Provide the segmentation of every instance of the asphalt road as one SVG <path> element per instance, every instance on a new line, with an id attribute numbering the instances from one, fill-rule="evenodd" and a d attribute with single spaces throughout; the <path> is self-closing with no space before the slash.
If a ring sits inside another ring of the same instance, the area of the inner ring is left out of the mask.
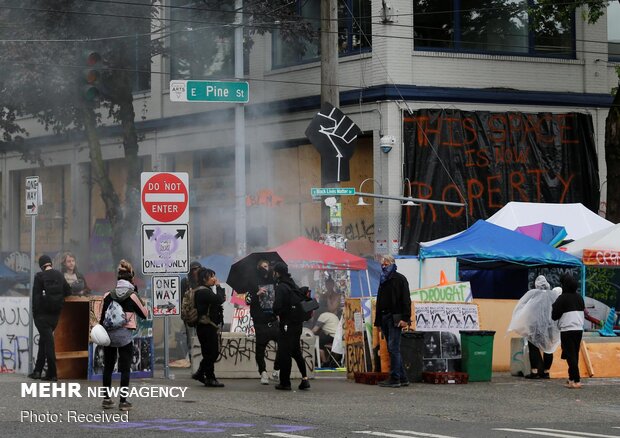
<path id="1" fill-rule="evenodd" d="M 95 382 L 79 381 L 81 397 L 35 398 L 30 395 L 22 396 L 22 382 L 33 383 L 21 375 L 0 374 L 0 436 L 48 437 L 167 436 L 261 437 L 385 437 L 400 438 L 423 437 L 435 438 L 536 437 L 620 437 L 620 379 L 588 379 L 581 390 L 565 389 L 560 380 L 530 381 L 505 374 L 494 374 L 492 381 L 455 385 L 414 384 L 405 388 L 391 389 L 352 383 L 340 376 L 323 375 L 313 380 L 311 391 L 277 392 L 272 385 L 262 387 L 257 380 L 223 380 L 227 387 L 219 389 L 206 388 L 188 378 L 189 370 L 175 370 L 175 381 L 158 378 L 132 381 L 134 387 L 164 386 L 188 387 L 183 398 L 131 398 L 134 407 L 124 422 L 80 422 L 78 414 L 101 414 L 100 399 L 88 396 L 88 388 L 98 386 Z M 104 412 L 118 414 L 117 409 Z"/>

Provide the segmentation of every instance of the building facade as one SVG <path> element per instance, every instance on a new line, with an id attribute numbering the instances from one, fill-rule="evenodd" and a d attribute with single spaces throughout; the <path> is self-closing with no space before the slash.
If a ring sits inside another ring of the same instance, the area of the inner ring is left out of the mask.
<path id="1" fill-rule="evenodd" d="M 343 0 L 339 3 L 339 61 L 335 83 L 339 85 L 341 109 L 363 130 L 350 163 L 351 179 L 340 186 L 392 196 L 425 197 L 411 172 L 411 149 L 420 146 L 408 137 L 407 120 L 420 132 L 431 134 L 420 125 L 420 110 L 448 114 L 546 114 L 551 115 L 584 114 L 592 121 L 590 134 L 595 154 L 589 156 L 597 170 L 600 211 L 604 213 L 606 170 L 604 148 L 605 119 L 611 102 L 610 91 L 619 82 L 615 69 L 620 63 L 620 34 L 605 18 L 591 26 L 577 16 L 572 26 L 535 31 L 528 27 L 527 1 L 512 2 L 412 1 Z M 311 198 L 310 188 L 322 186 L 320 156 L 303 133 L 320 107 L 321 67 L 318 57 L 318 38 L 309 40 L 303 54 L 284 43 L 275 24 L 272 31 L 257 37 L 246 59 L 245 78 L 250 84 L 250 100 L 245 106 L 246 157 L 245 161 L 246 251 L 269 248 L 301 235 L 317 240 L 326 230 L 321 218 L 322 200 Z M 194 44 L 211 53 L 207 61 L 198 57 L 187 64 L 171 56 L 153 58 L 150 75 L 137 86 L 134 107 L 141 120 L 137 122 L 143 171 L 189 172 L 190 180 L 190 236 L 192 258 L 217 253 L 238 254 L 239 245 L 234 226 L 238 213 L 235 201 L 238 170 L 235 165 L 234 104 L 171 102 L 169 84 L 172 79 L 232 78 L 232 37 L 210 40 L 208 33 L 192 27 L 186 10 L 175 6 L 192 5 L 191 0 L 163 2 L 160 18 L 185 26 L 184 31 L 166 38 L 171 49 Z M 82 141 L 52 136 L 33 120 L 22 120 L 30 134 L 29 147 L 41 149 L 44 166 L 23 161 L 17 153 L 0 154 L 2 202 L 2 252 L 29 252 L 30 218 L 25 215 L 25 176 L 38 175 L 43 186 L 43 203 L 36 224 L 37 253 L 70 250 L 78 254 L 84 270 L 106 270 L 110 262 L 93 249 L 110 237 L 103 205 L 90 174 L 88 146 Z M 427 205 L 404 207 L 396 200 L 365 199 L 371 206 L 357 206 L 357 197 L 342 197 L 342 225 L 335 230 L 347 239 L 347 250 L 360 255 L 400 252 L 403 227 L 436 213 Z M 125 180 L 122 143 L 116 126 L 103 127 L 102 148 L 115 187 L 122 188 Z M 465 185 L 448 197 L 436 192 L 428 198 L 467 202 L 471 209 L 458 214 L 468 222 L 481 215 L 473 209 L 478 195 Z M 298 9 L 318 29 L 320 25 L 319 0 L 299 2 Z M 493 207 L 524 198 L 517 190 L 489 204 Z M 382 136 L 394 136 L 394 146 L 388 153 L 379 148 Z M 459 163 L 447 162 L 437 172 L 458 172 Z M 609 22 L 620 15 L 618 2 L 609 6 Z M 432 236 L 452 230 L 433 229 Z M 455 210 L 444 209 L 449 218 Z"/>

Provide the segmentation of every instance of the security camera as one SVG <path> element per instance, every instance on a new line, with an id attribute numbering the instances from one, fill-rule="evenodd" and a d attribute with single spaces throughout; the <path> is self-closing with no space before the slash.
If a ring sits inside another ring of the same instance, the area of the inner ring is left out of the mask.
<path id="1" fill-rule="evenodd" d="M 389 153 L 396 144 L 396 138 L 390 135 L 386 135 L 380 138 L 380 148 L 383 153 Z"/>

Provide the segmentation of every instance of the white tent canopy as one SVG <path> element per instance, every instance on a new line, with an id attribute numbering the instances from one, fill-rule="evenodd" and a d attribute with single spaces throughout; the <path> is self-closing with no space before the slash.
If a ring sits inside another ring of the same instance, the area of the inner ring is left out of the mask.
<path id="1" fill-rule="evenodd" d="M 514 230 L 518 227 L 544 222 L 565 227 L 567 234 L 567 239 L 578 240 L 599 231 L 608 229 L 615 224 L 596 214 L 580 203 L 565 204 L 549 203 L 509 202 L 486 221 L 510 230 Z M 423 248 L 436 244 L 460 234 L 461 232 L 430 241 L 419 243 Z"/>
<path id="2" fill-rule="evenodd" d="M 566 249 L 566 252 L 577 257 L 582 258 L 584 249 L 609 250 L 620 250 L 620 224 L 617 224 L 610 227 L 603 229 L 567 244 L 562 249 Z"/>
<path id="3" fill-rule="evenodd" d="M 567 204 L 542 203 L 509 202 L 486 221 L 514 231 L 518 227 L 543 222 L 566 227 L 567 239 L 577 240 L 596 232 L 610 227 L 614 224 L 593 212 L 580 203 Z"/>

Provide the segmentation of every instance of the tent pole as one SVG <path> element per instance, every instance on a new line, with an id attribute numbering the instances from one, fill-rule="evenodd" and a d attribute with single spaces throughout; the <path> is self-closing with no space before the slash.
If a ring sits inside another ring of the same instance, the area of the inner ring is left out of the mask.
<path id="1" fill-rule="evenodd" d="M 581 293 L 583 298 L 585 299 L 586 294 L 585 296 L 586 277 L 586 266 L 583 264 L 582 263 L 581 270 Z"/>
<path id="2" fill-rule="evenodd" d="M 368 287 L 369 297 L 372 297 L 372 292 L 371 285 L 369 277 L 368 268 L 366 268 L 365 273 L 366 271 L 366 275 L 367 283 Z M 360 277 L 360 281 L 361 283 L 361 279 Z"/>

